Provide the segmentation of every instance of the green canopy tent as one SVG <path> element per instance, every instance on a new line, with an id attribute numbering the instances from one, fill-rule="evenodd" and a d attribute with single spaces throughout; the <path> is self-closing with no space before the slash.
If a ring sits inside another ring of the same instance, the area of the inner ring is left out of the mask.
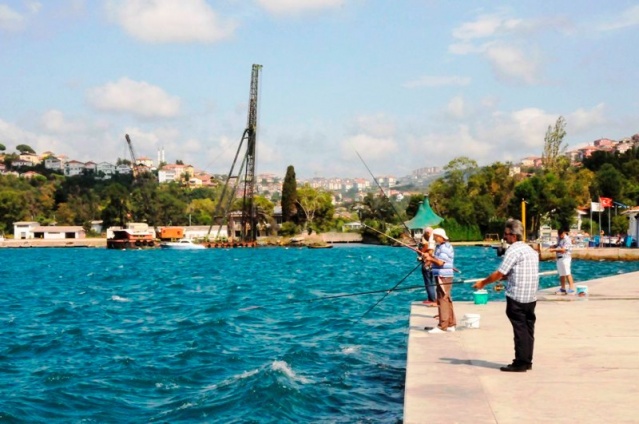
<path id="1" fill-rule="evenodd" d="M 410 220 L 405 222 L 406 227 L 411 231 L 411 236 L 418 238 L 420 238 L 423 232 L 423 229 L 429 226 L 436 226 L 444 219 L 437 215 L 432 209 L 430 205 L 429 198 L 427 196 L 420 204 L 416 215 Z"/>

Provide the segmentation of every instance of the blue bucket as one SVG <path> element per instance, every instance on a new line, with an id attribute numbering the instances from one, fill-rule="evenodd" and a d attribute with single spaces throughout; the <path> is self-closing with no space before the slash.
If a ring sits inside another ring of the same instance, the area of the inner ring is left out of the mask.
<path id="1" fill-rule="evenodd" d="M 485 304 L 487 304 L 488 300 L 488 294 L 487 290 L 478 290 L 474 292 L 473 291 L 474 300 L 474 304 L 480 305 Z"/>

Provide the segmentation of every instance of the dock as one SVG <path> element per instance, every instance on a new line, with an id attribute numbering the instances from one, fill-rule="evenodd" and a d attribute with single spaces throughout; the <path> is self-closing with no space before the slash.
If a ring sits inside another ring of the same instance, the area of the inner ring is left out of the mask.
<path id="1" fill-rule="evenodd" d="M 512 328 L 505 314 L 505 302 L 490 302 L 484 305 L 476 305 L 472 302 L 454 302 L 458 325 L 456 333 L 428 334 L 423 327 L 436 325 L 437 308 L 427 307 L 420 302 L 411 303 L 410 311 L 403 422 L 407 424 L 436 423 L 597 423 L 607 422 L 636 423 L 639 417 L 639 272 L 579 282 L 588 287 L 588 295 L 584 297 L 554 295 L 555 288 L 541 290 L 538 295 L 535 350 L 532 370 L 523 373 L 501 372 L 499 367 L 509 364 L 515 355 Z M 464 314 L 480 314 L 479 328 L 463 328 L 461 322 Z"/>

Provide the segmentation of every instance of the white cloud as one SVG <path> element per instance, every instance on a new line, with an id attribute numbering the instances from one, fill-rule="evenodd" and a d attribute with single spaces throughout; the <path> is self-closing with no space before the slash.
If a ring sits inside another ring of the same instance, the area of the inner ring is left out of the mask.
<path id="1" fill-rule="evenodd" d="M 588 131 L 599 126 L 606 124 L 608 121 L 605 115 L 606 108 L 604 104 L 601 103 L 589 110 L 581 108 L 578 109 L 566 116 L 567 128 L 567 133 L 572 133 L 573 132 L 580 133 L 584 131 Z"/>
<path id="2" fill-rule="evenodd" d="M 262 0 L 257 0 L 258 4 L 270 13 L 278 15 L 293 15 L 316 11 L 324 9 L 329 9 L 338 8 L 344 5 L 345 0 Z"/>
<path id="3" fill-rule="evenodd" d="M 397 143 L 391 138 L 381 138 L 372 136 L 365 134 L 359 134 L 346 138 L 342 144 L 342 153 L 345 155 L 352 155 L 355 151 L 365 155 L 366 159 L 386 159 L 388 158 L 397 151 Z"/>
<path id="4" fill-rule="evenodd" d="M 163 89 L 145 82 L 140 82 L 131 80 L 125 77 L 115 82 L 108 83 L 103 86 L 94 88 L 88 91 L 87 95 L 87 99 L 92 106 L 100 110 L 134 114 L 146 118 L 165 117 L 174 117 L 179 114 L 180 105 L 180 101 L 177 97 L 168 95 Z"/>
<path id="5" fill-rule="evenodd" d="M 404 83 L 404 87 L 408 88 L 427 87 L 452 86 L 465 86 L 470 84 L 471 80 L 469 77 L 453 76 L 423 76 L 415 80 Z"/>
<path id="6" fill-rule="evenodd" d="M 492 37 L 503 34 L 512 32 L 522 28 L 524 22 L 520 19 L 505 18 L 501 13 L 496 14 L 488 14 L 479 16 L 475 21 L 465 23 L 453 30 L 452 34 L 454 38 L 465 41 L 481 38 Z"/>
<path id="7" fill-rule="evenodd" d="M 24 28 L 25 20 L 24 16 L 12 9 L 8 6 L 4 4 L 0 4 L 0 30 L 9 31 L 18 31 Z"/>
<path id="8" fill-rule="evenodd" d="M 351 132 L 355 134 L 361 133 L 365 133 L 372 136 L 384 138 L 385 137 L 392 137 L 395 132 L 395 125 L 392 120 L 382 114 L 377 114 L 375 115 L 360 115 L 355 118 L 353 124 L 354 128 Z"/>
<path id="9" fill-rule="evenodd" d="M 21 128 L 13 124 L 0 119 L 0 139 L 5 146 L 7 152 L 11 152 L 15 151 L 15 147 L 20 144 L 25 144 L 31 147 L 38 153 L 46 151 L 62 152 L 69 151 L 69 145 L 55 137 L 44 134 L 38 134 Z"/>
<path id="10" fill-rule="evenodd" d="M 561 28 L 566 25 L 560 19 L 554 18 L 550 19 L 528 20 L 509 18 L 504 12 L 479 16 L 475 21 L 464 23 L 453 30 L 452 35 L 456 41 L 449 46 L 448 51 L 453 54 L 460 55 L 478 54 L 489 62 L 495 74 L 502 82 L 531 84 L 539 82 L 541 70 L 538 51 L 531 43 L 531 34 L 545 28 Z M 482 40 L 481 44 L 473 42 L 477 40 Z"/>
<path id="11" fill-rule="evenodd" d="M 61 111 L 53 109 L 55 110 L 50 110 L 44 113 L 42 117 L 42 125 L 45 130 L 53 133 L 66 134 L 74 133 L 82 130 L 86 127 L 80 122 L 73 122 L 68 120 Z"/>
<path id="12" fill-rule="evenodd" d="M 609 31 L 621 29 L 635 26 L 639 26 L 639 5 L 635 5 L 623 11 L 620 16 L 618 16 L 613 19 L 598 26 L 597 29 L 601 31 Z"/>
<path id="13" fill-rule="evenodd" d="M 35 1 L 28 1 L 24 3 L 28 9 L 31 13 L 37 13 L 41 10 L 42 6 L 43 5 L 39 2 Z"/>
<path id="14" fill-rule="evenodd" d="M 217 14 L 204 0 L 110 0 L 107 4 L 107 9 L 112 18 L 130 34 L 134 37 L 145 42 L 158 43 L 180 43 L 197 42 L 210 43 L 231 37 L 237 25 L 229 20 L 222 20 Z"/>
<path id="15" fill-rule="evenodd" d="M 457 119 L 461 119 L 466 115 L 467 111 L 467 106 L 462 96 L 454 96 L 449 102 L 447 106 L 447 111 L 449 115 Z"/>
<path id="16" fill-rule="evenodd" d="M 508 82 L 523 82 L 529 84 L 538 83 L 540 71 L 536 53 L 530 51 L 524 52 L 522 49 L 512 45 L 502 44 L 493 44 L 486 47 L 484 55 L 490 63 L 496 75 L 501 79 Z"/>

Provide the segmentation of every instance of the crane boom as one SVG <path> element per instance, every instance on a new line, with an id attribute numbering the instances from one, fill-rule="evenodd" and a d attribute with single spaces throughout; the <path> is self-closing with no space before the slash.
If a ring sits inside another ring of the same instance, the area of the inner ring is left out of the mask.
<path id="1" fill-rule="evenodd" d="M 135 178 L 139 175 L 139 171 L 137 162 L 137 158 L 135 154 L 131 139 L 130 138 L 128 134 L 125 134 L 125 138 L 127 142 L 131 157 L 132 164 L 131 164 L 133 176 Z"/>
<path id="2" fill-rule="evenodd" d="M 233 162 L 215 210 L 213 215 L 214 219 L 225 216 L 241 183 L 242 203 L 240 237 L 243 242 L 254 242 L 257 237 L 257 213 L 254 200 L 255 190 L 255 170 L 258 100 L 259 74 L 263 65 L 253 64 L 252 69 L 249 102 L 248 122 L 241 139 Z M 244 156 L 236 173 L 235 168 L 244 146 L 245 146 Z M 227 209 L 224 214 L 219 213 L 223 208 Z M 229 191 L 229 184 L 233 183 L 233 188 Z M 209 236 L 213 226 L 213 222 L 209 229 Z"/>

